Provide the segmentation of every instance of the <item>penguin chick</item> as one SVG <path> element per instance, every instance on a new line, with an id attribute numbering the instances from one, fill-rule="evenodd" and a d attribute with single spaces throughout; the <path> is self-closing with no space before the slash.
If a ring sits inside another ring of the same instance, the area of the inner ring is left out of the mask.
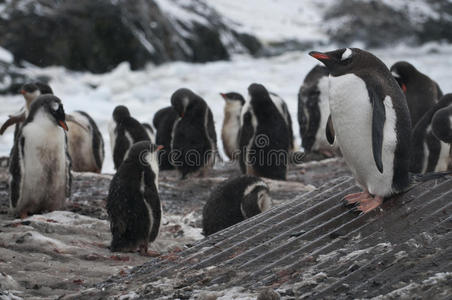
<path id="1" fill-rule="evenodd" d="M 172 135 L 171 150 L 174 154 L 171 158 L 175 168 L 181 173 L 181 178 L 185 178 L 189 174 L 199 171 L 201 176 L 207 168 L 213 167 L 214 161 L 217 154 L 216 134 L 212 112 L 204 100 L 189 89 L 181 88 L 174 92 L 171 98 L 171 105 L 180 117 L 174 125 Z"/>
<path id="2" fill-rule="evenodd" d="M 302 141 L 302 146 L 306 152 L 317 152 L 322 154 L 326 157 L 334 156 L 333 152 L 334 148 L 329 144 L 326 138 L 325 133 L 327 125 L 327 121 L 330 114 L 329 103 L 329 71 L 325 66 L 316 65 L 306 76 L 302 85 L 299 90 L 298 97 L 298 120 L 300 128 L 300 134 Z"/>
<path id="3" fill-rule="evenodd" d="M 68 125 L 71 129 L 68 133 L 68 151 L 72 161 L 72 170 L 78 172 L 89 172 L 100 173 L 101 171 L 104 158 L 104 143 L 103 138 L 95 122 L 86 112 L 80 111 L 76 111 L 71 114 L 66 116 Z"/>
<path id="4" fill-rule="evenodd" d="M 432 119 L 432 131 L 436 138 L 437 138 L 443 142 L 447 143 L 452 144 L 452 105 L 449 104 L 448 106 L 438 110 L 434 115 Z M 452 96 L 449 94 L 443 97 L 448 97 Z"/>
<path id="5" fill-rule="evenodd" d="M 132 117 L 127 107 L 120 105 L 113 110 L 113 120 L 109 124 L 110 142 L 113 155 L 113 160 L 115 169 L 118 170 L 127 152 L 133 144 L 142 141 L 150 141 L 150 138 L 142 124 Z"/>
<path id="6" fill-rule="evenodd" d="M 178 118 L 178 115 L 172 106 L 171 106 L 158 110 L 154 116 L 153 120 L 153 124 L 156 129 L 156 144 L 163 146 L 163 149 L 159 151 L 159 164 L 160 170 L 171 170 L 175 168 L 171 163 L 170 159 L 171 145 L 171 140 L 173 128 L 175 123 Z"/>
<path id="7" fill-rule="evenodd" d="M 148 123 L 142 123 L 142 125 L 145 129 L 149 137 L 151 142 L 154 143 L 155 143 L 155 135 L 154 130 L 150 124 Z"/>
<path id="8" fill-rule="evenodd" d="M 239 140 L 240 150 L 241 148 L 239 161 L 242 173 L 276 179 L 284 180 L 286 179 L 291 141 L 291 131 L 285 119 L 271 98 L 270 94 L 263 85 L 254 83 L 250 85 L 248 89 L 251 99 L 243 108 L 241 118 L 241 127 Z"/>
<path id="9" fill-rule="evenodd" d="M 242 176 L 224 181 L 213 190 L 203 209 L 203 234 L 207 236 L 221 230 L 231 226 L 244 220 L 267 210 L 271 207 L 272 201 L 269 192 L 269 186 L 261 179 L 254 176 L 242 175 Z"/>
<path id="10" fill-rule="evenodd" d="M 412 153 L 410 167 L 410 171 L 414 173 L 425 173 L 447 171 L 450 158 L 450 154 L 449 156 L 451 146 L 446 142 L 439 140 L 435 135 L 433 129 L 434 127 L 438 132 L 438 126 L 433 126 L 433 118 L 436 112 L 440 112 L 441 109 L 450 107 L 452 104 L 452 94 L 447 94 L 441 98 L 439 102 L 435 104 L 423 115 L 414 128 L 412 134 Z M 443 127 L 439 127 L 440 130 L 447 130 L 447 124 Z M 438 115 L 441 116 L 442 112 Z"/>
<path id="11" fill-rule="evenodd" d="M 443 94 L 438 84 L 430 78 L 416 69 L 413 65 L 405 61 L 398 61 L 390 69 L 392 74 L 405 94 L 406 99 L 410 113 L 412 126 L 415 127 L 424 114 L 426 112 L 441 98 Z"/>
<path id="12" fill-rule="evenodd" d="M 231 161 L 237 159 L 239 149 L 238 142 L 238 136 L 240 129 L 240 117 L 243 105 L 245 104 L 245 100 L 241 94 L 233 92 L 229 93 L 219 93 L 225 101 L 224 112 L 224 118 L 222 128 L 221 136 L 225 153 Z"/>
<path id="13" fill-rule="evenodd" d="M 113 253 L 117 251 L 124 252 L 135 251 L 138 247 L 142 255 L 147 254 L 148 243 L 154 241 L 158 236 L 162 215 L 162 210 L 158 192 L 158 165 L 157 152 L 160 147 L 153 144 L 149 141 L 141 141 L 134 144 L 128 152 L 123 162 L 118 169 L 111 182 L 107 199 L 107 212 L 109 217 L 112 236 L 110 249 Z"/>
<path id="14" fill-rule="evenodd" d="M 65 114 L 61 100 L 52 95 L 44 95 L 39 97 L 32 102 L 28 116 L 20 129 L 12 150 L 10 166 L 10 206 L 14 214 L 23 218 L 30 214 L 56 210 L 64 207 L 66 197 L 69 193 L 71 181 L 70 172 L 70 161 L 67 156 L 65 131 L 68 127 L 65 120 Z"/>
<path id="15" fill-rule="evenodd" d="M 351 170 L 357 182 L 364 191 L 360 193 L 346 195 L 345 200 L 350 204 L 358 204 L 357 210 L 366 213 L 380 206 L 384 198 L 402 192 L 410 186 L 410 178 L 408 173 L 410 153 L 410 140 L 411 126 L 408 108 L 402 91 L 384 63 L 371 53 L 355 48 L 346 48 L 324 53 L 314 51 L 309 54 L 323 63 L 330 70 L 329 97 L 331 116 L 334 133 L 327 127 L 326 133 L 328 141 L 332 143 L 337 140 L 345 161 Z"/>

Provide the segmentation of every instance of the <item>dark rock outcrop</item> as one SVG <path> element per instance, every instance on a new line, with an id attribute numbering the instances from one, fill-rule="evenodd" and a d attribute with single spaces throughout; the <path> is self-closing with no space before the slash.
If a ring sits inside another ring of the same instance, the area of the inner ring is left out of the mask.
<path id="1" fill-rule="evenodd" d="M 200 62 L 229 58 L 230 54 L 237 52 L 255 53 L 261 48 L 258 40 L 251 36 L 238 33 L 226 26 L 216 11 L 200 0 L 190 1 L 168 1 L 169 11 L 162 10 L 154 0 L 118 1 L 101 0 L 97 1 L 85 0 L 74 1 L 68 0 L 48 0 L 26 1 L 19 0 L 3 3 L 4 7 L 0 13 L 0 45 L 14 53 L 16 62 L 27 61 L 39 66 L 61 65 L 74 70 L 88 70 L 94 72 L 107 72 L 123 61 L 129 61 L 133 70 L 143 67 L 146 62 L 159 63 L 176 60 Z"/>
<path id="2" fill-rule="evenodd" d="M 417 7 L 411 4 L 407 1 L 403 6 L 398 3 L 393 3 L 373 0 L 369 1 L 355 0 L 342 0 L 334 3 L 326 12 L 324 17 L 326 24 L 326 30 L 332 41 L 342 45 L 347 46 L 354 42 L 363 42 L 366 47 L 388 47 L 400 43 L 405 43 L 417 45 L 432 41 L 452 41 L 452 35 L 448 29 L 452 24 L 452 5 L 449 1 L 431 0 L 426 0 Z"/>

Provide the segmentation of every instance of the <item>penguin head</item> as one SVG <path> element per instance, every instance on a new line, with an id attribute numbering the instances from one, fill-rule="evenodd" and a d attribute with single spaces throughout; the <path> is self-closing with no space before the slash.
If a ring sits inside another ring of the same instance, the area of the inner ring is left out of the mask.
<path id="1" fill-rule="evenodd" d="M 20 92 L 24 97 L 26 101 L 28 106 L 30 106 L 31 102 L 41 95 L 41 92 L 36 84 L 32 83 L 26 83 L 21 87 Z"/>
<path id="2" fill-rule="evenodd" d="M 39 90 L 40 90 L 41 94 L 54 94 L 52 88 L 46 83 L 41 82 L 37 81 L 39 82 L 35 82 L 35 84 Z"/>
<path id="3" fill-rule="evenodd" d="M 220 94 L 226 102 L 227 103 L 239 103 L 243 106 L 245 104 L 245 100 L 243 96 L 241 94 L 234 92 L 231 92 L 227 93 L 220 93 Z"/>
<path id="4" fill-rule="evenodd" d="M 327 67 L 330 72 L 331 76 L 339 76 L 355 72 L 363 68 L 376 67 L 380 61 L 372 54 L 366 51 L 360 49 L 354 48 L 345 48 L 323 53 L 315 51 L 312 51 L 308 54 L 321 62 Z"/>
<path id="5" fill-rule="evenodd" d="M 123 164 L 133 165 L 135 168 L 143 170 L 151 168 L 154 173 L 158 174 L 158 159 L 157 155 L 159 150 L 164 147 L 153 144 L 149 141 L 141 141 L 134 144 L 127 153 L 125 158 Z"/>
<path id="6" fill-rule="evenodd" d="M 396 80 L 403 91 L 406 92 L 407 90 L 407 84 L 409 80 L 412 75 L 418 72 L 416 68 L 412 65 L 409 63 L 405 61 L 400 61 L 391 66 L 390 71 L 393 76 Z"/>
<path id="7" fill-rule="evenodd" d="M 196 95 L 190 90 L 186 88 L 180 88 L 173 93 L 171 97 L 171 104 L 174 109 L 181 118 L 183 118 L 187 110 L 187 109 L 191 103 L 196 97 Z"/>
<path id="8" fill-rule="evenodd" d="M 268 90 L 261 84 L 256 83 L 252 83 L 248 88 L 248 92 L 251 99 L 262 99 L 266 98 L 270 99 L 270 96 Z"/>
<path id="9" fill-rule="evenodd" d="M 122 105 L 120 105 L 116 107 L 113 112 L 113 120 L 118 123 L 124 120 L 125 118 L 130 117 L 130 113 L 127 107 Z"/>
<path id="10" fill-rule="evenodd" d="M 66 131 L 68 131 L 68 127 L 66 123 L 66 116 L 64 110 L 63 105 L 61 101 L 58 97 L 51 95 L 40 95 L 37 99 L 33 101 L 31 105 L 29 117 L 33 118 L 33 117 L 38 111 L 42 109 L 46 113 L 47 113 L 50 119 L 55 121 L 55 124 L 61 127 Z"/>
<path id="11" fill-rule="evenodd" d="M 269 194 L 269 187 L 265 182 L 260 179 L 257 181 L 250 184 L 245 190 L 243 195 L 243 199 L 241 205 L 241 209 L 242 213 L 245 218 L 249 218 L 267 210 L 272 206 L 272 200 Z"/>

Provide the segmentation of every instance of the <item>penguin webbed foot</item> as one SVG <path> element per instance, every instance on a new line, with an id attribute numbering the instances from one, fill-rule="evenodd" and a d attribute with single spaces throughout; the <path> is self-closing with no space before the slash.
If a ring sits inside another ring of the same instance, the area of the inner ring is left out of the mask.
<path id="1" fill-rule="evenodd" d="M 365 201 L 371 197 L 371 196 L 368 191 L 364 191 L 362 192 L 354 193 L 346 195 L 343 199 L 342 197 L 342 201 L 344 205 L 345 206 L 352 206 L 363 201 Z"/>
<path id="2" fill-rule="evenodd" d="M 355 210 L 356 212 L 360 212 L 360 215 L 368 213 L 379 207 L 383 202 L 383 197 L 377 196 L 376 196 L 360 202 L 359 205 L 356 206 Z"/>

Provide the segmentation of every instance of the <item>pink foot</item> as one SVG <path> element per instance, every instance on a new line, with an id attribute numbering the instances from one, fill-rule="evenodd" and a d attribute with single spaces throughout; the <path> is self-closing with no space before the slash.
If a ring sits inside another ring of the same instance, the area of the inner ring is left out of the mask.
<path id="1" fill-rule="evenodd" d="M 357 210 L 363 212 L 363 213 L 367 213 L 379 207 L 383 202 L 383 197 L 377 196 L 373 198 L 372 198 L 367 199 L 369 200 L 361 201 L 359 207 L 358 205 Z"/>
<path id="2" fill-rule="evenodd" d="M 365 192 L 354 193 L 346 195 L 343 199 L 344 199 L 346 205 L 351 205 L 368 199 L 372 196 L 367 192 L 369 191 L 363 191 Z"/>

